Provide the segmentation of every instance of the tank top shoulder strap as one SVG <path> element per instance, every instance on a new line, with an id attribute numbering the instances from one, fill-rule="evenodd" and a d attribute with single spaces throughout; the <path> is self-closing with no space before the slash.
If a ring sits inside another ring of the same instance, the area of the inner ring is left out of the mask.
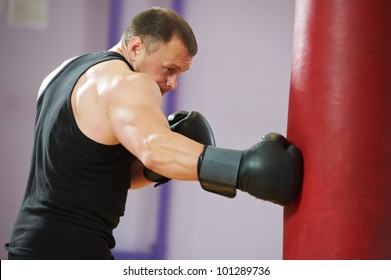
<path id="1" fill-rule="evenodd" d="M 125 59 L 125 57 L 120 54 L 116 52 L 110 51 L 103 51 L 105 52 L 101 52 L 105 57 L 116 58 L 121 60 L 125 62 L 132 71 L 134 71 L 134 69 L 130 63 Z"/>

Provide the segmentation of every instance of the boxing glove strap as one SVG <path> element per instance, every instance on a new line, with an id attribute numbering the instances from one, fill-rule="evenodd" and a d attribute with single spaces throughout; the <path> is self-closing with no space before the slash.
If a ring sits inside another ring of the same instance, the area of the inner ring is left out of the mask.
<path id="1" fill-rule="evenodd" d="M 236 196 L 236 189 L 237 177 L 241 160 L 244 151 L 225 149 L 212 146 L 205 146 L 203 153 L 200 156 L 198 162 L 198 177 L 201 185 L 204 190 L 232 198 Z"/>

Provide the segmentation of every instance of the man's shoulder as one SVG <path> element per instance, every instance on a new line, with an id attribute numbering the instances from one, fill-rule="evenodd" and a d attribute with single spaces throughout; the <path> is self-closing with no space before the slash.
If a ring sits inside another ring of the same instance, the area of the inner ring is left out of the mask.
<path id="1" fill-rule="evenodd" d="M 133 72 L 125 74 L 123 73 L 115 77 L 116 78 L 117 86 L 124 89 L 130 88 L 138 90 L 155 92 L 159 89 L 156 82 L 148 75 L 143 73 Z"/>

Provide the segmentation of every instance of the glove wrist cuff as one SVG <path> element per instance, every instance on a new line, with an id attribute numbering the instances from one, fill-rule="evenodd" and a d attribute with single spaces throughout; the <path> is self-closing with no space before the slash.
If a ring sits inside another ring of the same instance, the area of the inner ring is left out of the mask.
<path id="1" fill-rule="evenodd" d="M 236 196 L 236 186 L 238 173 L 243 151 L 224 149 L 212 146 L 205 146 L 203 153 L 200 155 L 198 163 L 198 175 L 200 183 L 203 189 L 208 191 L 232 198 Z"/>

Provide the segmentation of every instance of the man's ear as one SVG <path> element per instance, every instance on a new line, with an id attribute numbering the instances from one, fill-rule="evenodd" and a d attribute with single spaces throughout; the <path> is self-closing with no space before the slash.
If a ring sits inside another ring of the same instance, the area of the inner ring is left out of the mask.
<path id="1" fill-rule="evenodd" d="M 135 60 L 140 54 L 144 46 L 142 39 L 138 36 L 133 36 L 129 41 L 128 47 L 128 51 L 132 60 Z"/>

